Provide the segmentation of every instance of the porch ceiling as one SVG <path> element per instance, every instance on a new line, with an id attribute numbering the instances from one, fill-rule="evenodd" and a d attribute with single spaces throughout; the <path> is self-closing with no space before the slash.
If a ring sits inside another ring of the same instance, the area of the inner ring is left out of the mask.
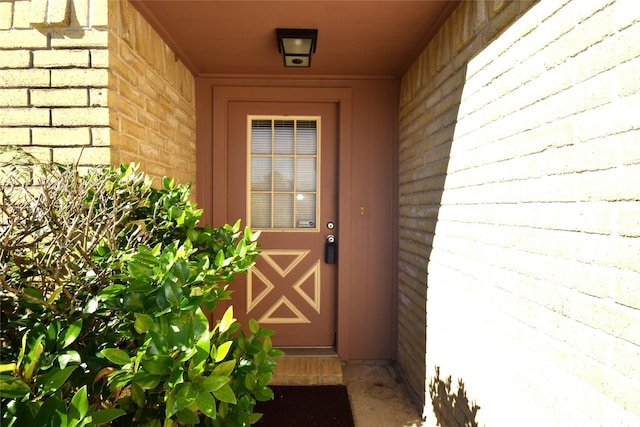
<path id="1" fill-rule="evenodd" d="M 301 1 L 239 0 L 131 0 L 132 4 L 142 13 L 196 76 L 252 75 L 271 76 L 275 75 L 308 76 L 400 76 L 420 52 L 458 1 L 446 0 L 305 0 Z M 304 28 L 318 28 L 317 50 L 312 59 L 311 68 L 285 69 L 277 48 L 275 30 L 279 27 Z"/>

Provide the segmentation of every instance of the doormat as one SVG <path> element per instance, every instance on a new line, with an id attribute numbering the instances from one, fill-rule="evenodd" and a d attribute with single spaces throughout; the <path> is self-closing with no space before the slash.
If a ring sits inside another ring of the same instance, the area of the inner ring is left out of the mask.
<path id="1" fill-rule="evenodd" d="M 262 418 L 253 426 L 258 427 L 331 427 L 335 426 L 346 427 L 354 427 L 349 398 L 346 387 L 342 385 L 321 385 L 317 386 L 270 386 L 274 393 L 274 399 L 266 402 L 258 402 L 253 411 L 263 414 Z"/>

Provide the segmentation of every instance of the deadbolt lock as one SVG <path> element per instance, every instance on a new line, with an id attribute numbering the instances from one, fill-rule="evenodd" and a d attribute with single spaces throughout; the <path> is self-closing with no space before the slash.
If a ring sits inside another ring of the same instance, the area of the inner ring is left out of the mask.
<path id="1" fill-rule="evenodd" d="M 325 262 L 328 264 L 335 264 L 337 256 L 336 238 L 334 234 L 330 234 L 326 236 L 325 251 Z"/>

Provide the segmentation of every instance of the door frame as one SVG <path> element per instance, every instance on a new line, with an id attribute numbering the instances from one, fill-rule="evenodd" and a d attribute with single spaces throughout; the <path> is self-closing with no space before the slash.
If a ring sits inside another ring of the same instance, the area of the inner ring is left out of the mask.
<path id="1" fill-rule="evenodd" d="M 249 102 L 269 101 L 286 102 L 336 102 L 338 107 L 338 147 L 337 151 L 338 187 L 338 226 L 340 230 L 339 252 L 337 266 L 336 314 L 336 351 L 343 360 L 349 360 L 349 325 L 350 321 L 349 304 L 349 285 L 351 274 L 350 263 L 341 260 L 348 260 L 352 252 L 351 214 L 353 210 L 351 193 L 352 185 L 352 178 L 349 166 L 351 162 L 351 131 L 352 92 L 351 88 L 286 87 L 213 86 L 210 99 L 198 99 L 196 105 L 197 118 L 196 145 L 197 156 L 196 175 L 196 193 L 199 206 L 204 209 L 203 219 L 213 226 L 220 226 L 226 222 L 227 214 L 227 192 L 231 191 L 227 179 L 227 130 L 228 106 L 230 102 L 244 101 Z"/>

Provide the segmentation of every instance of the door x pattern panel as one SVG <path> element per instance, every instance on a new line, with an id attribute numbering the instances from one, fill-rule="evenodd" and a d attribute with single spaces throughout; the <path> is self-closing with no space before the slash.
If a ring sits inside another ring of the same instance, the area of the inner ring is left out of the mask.
<path id="1" fill-rule="evenodd" d="M 309 316 L 314 313 L 321 314 L 321 300 L 320 261 L 316 259 L 307 270 L 295 268 L 300 265 L 304 265 L 309 259 L 311 251 L 307 250 L 285 249 L 264 249 L 259 257 L 265 262 L 257 263 L 249 272 L 247 278 L 247 313 L 257 318 L 260 323 L 282 324 L 311 323 Z M 296 296 L 295 301 L 289 295 Z"/>

